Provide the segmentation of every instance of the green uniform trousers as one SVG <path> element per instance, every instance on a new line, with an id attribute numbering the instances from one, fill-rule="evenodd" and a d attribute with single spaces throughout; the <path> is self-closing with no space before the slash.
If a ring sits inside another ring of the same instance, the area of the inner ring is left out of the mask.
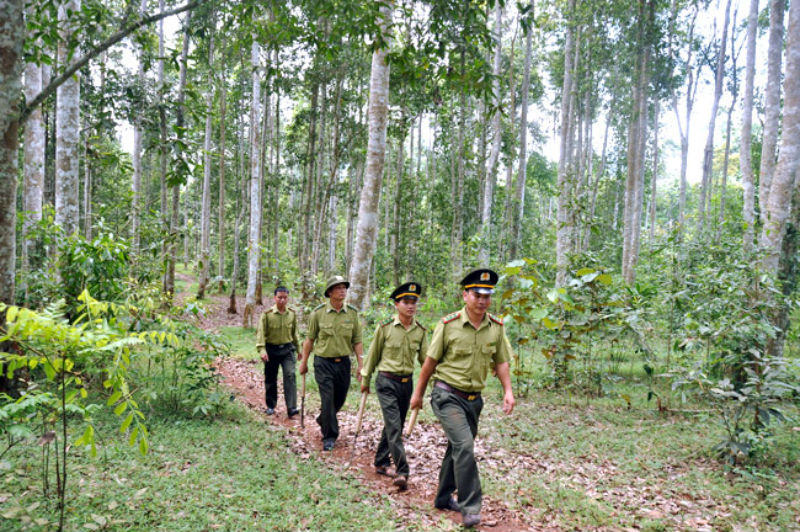
<path id="1" fill-rule="evenodd" d="M 402 430 L 409 407 L 411 396 L 413 392 L 413 383 L 410 377 L 405 383 L 394 380 L 379 373 L 376 379 L 375 388 L 382 411 L 384 422 L 384 426 L 376 453 L 374 465 L 386 467 L 390 465 L 390 456 L 394 462 L 397 475 L 409 476 L 409 468 L 402 440 Z"/>
<path id="2" fill-rule="evenodd" d="M 321 429 L 323 440 L 335 441 L 339 435 L 339 429 L 337 414 L 341 409 L 346 399 L 350 383 L 350 372 L 351 362 L 348 356 L 332 359 L 319 356 L 314 356 L 314 363 L 315 379 L 318 385 L 321 401 L 321 412 L 316 419 Z"/>
<path id="3" fill-rule="evenodd" d="M 288 412 L 297 409 L 297 398 L 295 367 L 295 356 L 293 343 L 278 345 L 266 344 L 266 349 L 269 359 L 264 368 L 265 374 L 265 402 L 267 407 L 274 409 L 277 404 L 277 376 L 279 368 L 282 369 L 283 375 L 284 398 Z"/>
<path id="4" fill-rule="evenodd" d="M 431 396 L 432 409 L 439 420 L 448 439 L 448 445 L 441 465 L 438 487 L 434 505 L 438 507 L 447 507 L 448 502 L 454 491 L 458 491 L 458 501 L 462 514 L 478 514 L 481 508 L 482 492 L 478 469 L 474 454 L 474 439 L 477 433 L 478 421 L 484 402 L 480 396 L 470 401 L 442 388 L 434 387 Z"/>

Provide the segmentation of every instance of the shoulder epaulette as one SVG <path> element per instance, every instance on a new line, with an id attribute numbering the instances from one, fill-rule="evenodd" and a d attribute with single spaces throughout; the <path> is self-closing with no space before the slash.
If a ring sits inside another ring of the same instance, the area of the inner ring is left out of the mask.
<path id="1" fill-rule="evenodd" d="M 353 306 L 348 304 L 347 307 L 352 310 L 356 312 L 357 313 L 359 312 L 357 308 Z"/>
<path id="2" fill-rule="evenodd" d="M 488 316 L 490 320 L 500 325 L 504 325 L 503 319 L 488 312 Z"/>
<path id="3" fill-rule="evenodd" d="M 275 308 L 271 307 L 267 309 L 264 312 L 264 314 L 272 313 L 274 309 Z"/>
<path id="4" fill-rule="evenodd" d="M 460 316 L 460 312 L 456 312 L 451 314 L 450 314 L 442 318 L 442 323 L 446 324 L 451 322 L 459 318 Z"/>
<path id="5" fill-rule="evenodd" d="M 384 320 L 380 323 L 381 327 L 388 325 L 394 322 L 394 318 L 392 317 Z"/>
<path id="6" fill-rule="evenodd" d="M 415 320 L 417 326 L 424 330 L 426 330 L 428 329 L 417 320 Z"/>
<path id="7" fill-rule="evenodd" d="M 316 311 L 324 307 L 325 305 L 325 303 L 322 303 L 313 309 L 312 312 Z"/>
<path id="8" fill-rule="evenodd" d="M 287 310 L 292 311 L 290 312 L 296 313 L 296 310 L 293 308 L 289 306 L 286 306 Z"/>

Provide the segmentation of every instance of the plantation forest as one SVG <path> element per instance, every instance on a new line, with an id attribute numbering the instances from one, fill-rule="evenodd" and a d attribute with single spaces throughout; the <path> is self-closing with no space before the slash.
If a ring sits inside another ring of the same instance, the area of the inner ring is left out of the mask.
<path id="1" fill-rule="evenodd" d="M 410 468 L 407 488 L 379 472 L 373 459 L 385 428 L 376 387 L 362 395 L 360 347 L 355 348 L 338 440 L 329 453 L 319 435 L 325 403 L 317 352 L 303 375 L 302 346 L 316 338 L 316 313 L 337 278 L 347 285 L 345 312 L 356 312 L 364 355 L 396 314 L 391 294 L 403 282 L 422 286 L 415 317 L 429 342 L 469 300 L 461 278 L 486 267 L 498 274 L 487 318 L 509 338 L 509 379 L 516 405 L 509 414 L 502 364 L 491 364 L 474 449 L 483 494 L 478 531 L 800 531 L 800 0 L 0 0 L 0 531 L 153 530 L 464 530 L 468 516 L 434 507 L 441 462 L 453 443 L 429 397 L 438 391 L 431 380 L 421 408 L 405 419 L 404 445 Z M 297 327 L 297 416 L 283 399 L 288 381 L 278 378 L 278 405 L 265 409 L 265 366 L 256 339 L 263 313 L 280 308 L 278 287 L 285 287 Z"/>

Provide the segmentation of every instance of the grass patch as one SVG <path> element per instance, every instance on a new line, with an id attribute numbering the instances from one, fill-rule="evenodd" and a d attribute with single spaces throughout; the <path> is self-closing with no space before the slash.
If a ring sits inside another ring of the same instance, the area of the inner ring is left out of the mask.
<path id="1" fill-rule="evenodd" d="M 219 335 L 231 348 L 231 356 L 248 360 L 260 358 L 256 350 L 256 328 L 247 328 L 235 326 L 220 327 Z"/>
<path id="2" fill-rule="evenodd" d="M 336 474 L 317 457 L 303 458 L 291 453 L 282 430 L 273 429 L 259 421 L 243 407 L 231 404 L 228 415 L 214 421 L 158 418 L 151 419 L 151 450 L 145 458 L 129 447 L 112 422 L 99 433 L 111 436 L 101 442 L 97 458 L 88 457 L 81 449 L 72 449 L 68 493 L 66 530 L 94 529 L 187 531 L 202 530 L 361 530 L 394 529 L 401 522 L 390 508 L 388 499 L 368 489 L 348 473 Z M 42 492 L 40 448 L 29 446 L 9 451 L 1 464 L 0 513 L 3 530 L 41 531 L 52 530 L 58 524 L 54 499 L 46 499 Z"/>

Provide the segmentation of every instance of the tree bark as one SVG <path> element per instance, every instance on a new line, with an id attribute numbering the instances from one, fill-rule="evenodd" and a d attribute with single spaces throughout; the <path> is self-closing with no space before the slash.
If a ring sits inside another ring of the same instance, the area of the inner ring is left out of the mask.
<path id="1" fill-rule="evenodd" d="M 800 169 L 800 2 L 792 2 L 789 7 L 788 18 L 786 56 L 786 71 L 783 89 L 784 101 L 781 142 L 778 161 L 773 180 L 770 187 L 769 200 L 767 207 L 767 221 L 763 226 L 760 241 L 764 254 L 762 262 L 765 272 L 772 274 L 778 273 L 782 247 L 792 206 L 793 193 L 800 184 L 800 180 L 797 176 Z"/>
<path id="2" fill-rule="evenodd" d="M 145 106 L 144 101 L 139 101 L 135 114 L 133 128 L 133 143 L 132 164 L 133 168 L 132 181 L 131 235 L 132 239 L 131 255 L 134 265 L 137 261 L 140 249 L 140 232 L 139 228 L 141 212 L 142 176 L 142 118 Z M 137 79 L 139 86 L 139 96 L 143 99 L 145 98 L 144 47 L 140 45 L 137 75 Z M 147 8 L 147 0 L 140 0 L 140 13 L 143 17 Z"/>
<path id="3" fill-rule="evenodd" d="M 747 26 L 747 40 L 745 78 L 743 100 L 742 123 L 740 146 L 740 170 L 742 177 L 743 201 L 744 243 L 744 249 L 746 253 L 751 252 L 754 244 L 755 224 L 755 199 L 754 182 L 751 153 L 752 114 L 753 102 L 756 44 L 756 37 L 758 18 L 759 0 L 751 0 Z M 729 134 L 726 140 L 726 166 L 729 141 Z M 736 76 L 734 65 L 733 75 Z M 723 180 L 727 177 L 723 174 Z M 724 189 L 722 199 L 724 200 Z M 722 210 L 720 216 L 722 221 Z"/>
<path id="4" fill-rule="evenodd" d="M 224 285 L 223 279 L 224 275 L 225 255 L 225 188 L 226 124 L 226 82 L 223 77 L 220 81 L 220 129 L 219 152 L 220 156 L 219 167 L 219 184 L 218 207 L 218 264 L 217 275 L 219 279 L 219 292 L 223 293 Z"/>
<path id="5" fill-rule="evenodd" d="M 566 283 L 569 260 L 571 231 L 569 225 L 570 196 L 569 192 L 571 180 L 570 125 L 572 119 L 571 96 L 573 89 L 573 62 L 575 34 L 571 21 L 575 11 L 575 0 L 569 0 L 566 17 L 567 21 L 566 40 L 564 54 L 564 75 L 561 94 L 560 127 L 560 147 L 557 183 L 558 189 L 556 244 L 556 286 L 562 286 Z"/>
<path id="6" fill-rule="evenodd" d="M 785 0 L 770 0 L 769 7 L 770 19 L 769 34 L 767 80 L 765 90 L 765 117 L 763 131 L 759 179 L 759 202 L 762 227 L 768 222 L 767 216 L 771 185 L 775 169 L 779 119 L 780 114 L 781 78 L 781 68 L 783 49 L 784 15 Z"/>
<path id="7" fill-rule="evenodd" d="M 56 138 L 56 173 L 55 222 L 63 231 L 66 237 L 78 232 L 79 212 L 79 164 L 80 116 L 80 74 L 76 72 L 74 76 L 63 82 L 57 89 L 57 98 L 56 119 L 58 131 Z M 66 46 L 73 38 L 77 22 L 69 19 L 68 13 L 77 13 L 80 9 L 80 0 L 69 0 L 59 8 L 60 39 L 59 46 L 59 63 L 66 64 L 68 54 Z"/>
<path id="8" fill-rule="evenodd" d="M 212 159 L 211 155 L 212 145 L 212 128 L 214 85 L 214 39 L 213 34 L 209 36 L 208 63 L 209 68 L 206 92 L 206 112 L 203 163 L 204 173 L 202 191 L 201 209 L 200 270 L 198 286 L 197 299 L 204 299 L 210 276 L 210 238 L 211 212 L 211 173 Z"/>
<path id="9" fill-rule="evenodd" d="M 254 40 L 251 50 L 252 86 L 252 93 L 250 115 L 250 225 L 248 243 L 248 278 L 245 307 L 243 314 L 243 327 L 251 327 L 255 319 L 256 288 L 260 247 L 261 197 L 260 138 L 260 106 L 261 102 L 260 91 L 260 45 Z"/>
<path id="10" fill-rule="evenodd" d="M 369 286 L 370 265 L 375 249 L 378 216 L 377 209 L 385 160 L 388 113 L 389 81 L 389 67 L 386 61 L 388 50 L 389 26 L 391 25 L 393 2 L 389 2 L 380 8 L 381 16 L 380 22 L 383 39 L 382 46 L 376 47 L 373 53 L 371 72 L 368 118 L 368 139 L 365 177 L 360 202 L 354 254 L 349 276 L 351 284 L 349 294 L 350 302 L 359 309 L 363 309 Z"/>
<path id="11" fill-rule="evenodd" d="M 657 210 L 657 181 L 659 165 L 659 143 L 658 139 L 660 116 L 660 102 L 656 101 L 654 105 L 655 109 L 654 111 L 655 121 L 653 133 L 653 162 L 651 180 L 651 186 L 649 218 L 649 241 L 652 246 L 655 238 L 655 225 Z"/>

